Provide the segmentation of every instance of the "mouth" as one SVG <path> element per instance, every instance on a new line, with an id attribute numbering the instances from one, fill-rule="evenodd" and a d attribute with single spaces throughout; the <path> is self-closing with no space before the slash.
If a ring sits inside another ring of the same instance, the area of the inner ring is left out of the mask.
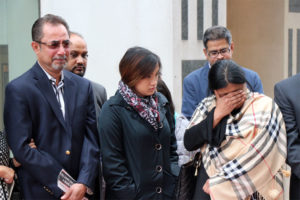
<path id="1" fill-rule="evenodd" d="M 84 67 L 82 66 L 75 66 L 73 69 L 74 72 L 75 70 L 78 71 L 84 71 Z"/>
<path id="2" fill-rule="evenodd" d="M 67 61 L 63 59 L 55 59 L 54 61 L 61 63 L 66 63 Z"/>
<path id="3" fill-rule="evenodd" d="M 55 57 L 54 56 L 53 61 L 63 62 L 67 62 L 67 57 L 65 56 L 63 57 Z"/>

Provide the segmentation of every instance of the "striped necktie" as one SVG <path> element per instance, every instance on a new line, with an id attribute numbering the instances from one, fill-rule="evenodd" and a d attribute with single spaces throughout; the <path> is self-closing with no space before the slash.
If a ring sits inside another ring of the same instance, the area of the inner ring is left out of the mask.
<path id="1" fill-rule="evenodd" d="M 63 90 L 64 82 L 62 81 L 59 82 L 58 86 L 56 86 L 56 81 L 52 79 L 50 79 L 51 83 L 53 88 L 58 102 L 61 109 L 60 94 L 59 95 L 60 90 L 62 95 L 63 94 Z"/>

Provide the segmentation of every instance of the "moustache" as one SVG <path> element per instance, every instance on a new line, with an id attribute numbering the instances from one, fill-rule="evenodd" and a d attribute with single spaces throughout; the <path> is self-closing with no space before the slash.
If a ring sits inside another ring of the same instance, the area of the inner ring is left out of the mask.
<path id="1" fill-rule="evenodd" d="M 72 69 L 72 70 L 76 70 L 75 69 L 80 67 L 84 70 L 85 70 L 85 66 L 82 64 L 79 64 L 75 65 Z"/>
<path id="2" fill-rule="evenodd" d="M 67 56 L 56 56 L 55 58 L 54 56 L 52 60 L 63 60 L 67 61 Z"/>

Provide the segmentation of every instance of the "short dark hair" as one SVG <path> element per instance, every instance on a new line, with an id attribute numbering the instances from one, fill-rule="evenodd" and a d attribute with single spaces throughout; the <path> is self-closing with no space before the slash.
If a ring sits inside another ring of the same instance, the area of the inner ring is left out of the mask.
<path id="1" fill-rule="evenodd" d="M 35 21 L 32 27 L 32 40 L 35 41 L 39 41 L 42 39 L 43 35 L 43 28 L 44 24 L 49 23 L 53 25 L 57 25 L 61 24 L 67 29 L 68 35 L 69 33 L 69 27 L 67 23 L 62 17 L 56 15 L 50 14 L 44 15 L 46 16 L 41 17 Z"/>
<path id="2" fill-rule="evenodd" d="M 205 48 L 207 49 L 207 43 L 208 41 L 213 40 L 226 39 L 227 42 L 230 46 L 232 41 L 232 36 L 230 32 L 226 27 L 220 26 L 213 26 L 209 28 L 205 31 L 203 38 L 203 43 Z"/>
<path id="3" fill-rule="evenodd" d="M 119 64 L 119 71 L 121 76 L 121 80 L 126 84 L 132 89 L 134 88 L 138 81 L 152 74 L 157 64 L 159 66 L 159 70 L 161 70 L 161 62 L 159 57 L 155 54 L 147 49 L 146 49 L 142 47 L 132 47 L 127 50 L 125 54 L 121 60 Z"/>
<path id="4" fill-rule="evenodd" d="M 240 66 L 233 61 L 231 60 L 227 60 L 223 59 L 225 60 L 220 60 L 213 64 L 210 69 L 208 77 L 209 79 L 209 87 L 211 91 L 216 90 L 224 88 L 230 83 L 235 84 L 241 84 L 248 83 L 245 77 L 244 71 L 242 70 L 241 66 Z"/>

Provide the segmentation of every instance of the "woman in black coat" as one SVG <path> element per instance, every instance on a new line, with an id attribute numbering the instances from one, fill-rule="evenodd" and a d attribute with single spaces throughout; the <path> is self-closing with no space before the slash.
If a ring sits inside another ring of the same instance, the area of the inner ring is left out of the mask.
<path id="1" fill-rule="evenodd" d="M 146 49 L 139 47 L 134 47 L 127 50 L 119 65 L 119 69 L 121 76 L 121 80 L 116 94 L 107 101 L 103 106 L 99 119 L 99 129 L 101 148 L 103 159 L 103 171 L 106 184 L 106 195 L 107 199 L 173 199 L 176 180 L 179 171 L 178 164 L 178 157 L 176 153 L 176 141 L 174 133 L 174 119 L 169 110 L 169 104 L 165 97 L 156 91 L 157 82 L 161 69 L 161 63 L 158 56 Z"/>

